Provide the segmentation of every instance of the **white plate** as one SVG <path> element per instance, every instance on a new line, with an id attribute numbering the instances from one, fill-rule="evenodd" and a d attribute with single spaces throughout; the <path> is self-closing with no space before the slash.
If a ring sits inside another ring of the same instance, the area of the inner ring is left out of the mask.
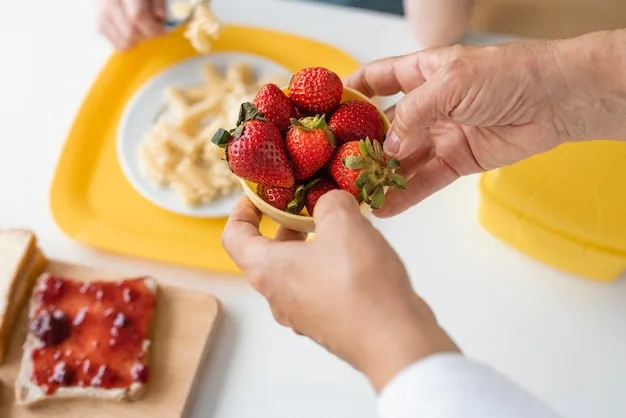
<path id="1" fill-rule="evenodd" d="M 257 76 L 268 74 L 284 74 L 289 77 L 290 72 L 280 65 L 261 57 L 244 53 L 216 53 L 211 55 L 189 59 L 165 70 L 154 77 L 138 90 L 125 107 L 118 129 L 117 146 L 118 158 L 125 176 L 136 191 L 152 203 L 168 211 L 187 216 L 213 218 L 228 216 L 237 200 L 243 192 L 239 191 L 206 204 L 193 207 L 187 206 L 174 190 L 160 186 L 143 176 L 138 151 L 146 133 L 165 105 L 162 92 L 169 86 L 189 86 L 203 83 L 202 64 L 208 61 L 212 62 L 218 70 L 224 71 L 231 63 L 245 61 L 249 63 Z"/>

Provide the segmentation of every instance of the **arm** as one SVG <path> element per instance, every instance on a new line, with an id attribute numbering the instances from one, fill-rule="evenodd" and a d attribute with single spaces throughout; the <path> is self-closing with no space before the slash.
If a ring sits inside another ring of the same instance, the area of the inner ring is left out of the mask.
<path id="1" fill-rule="evenodd" d="M 474 0 L 404 0 L 405 14 L 411 26 L 413 33 L 422 48 L 427 48 L 437 46 L 444 46 L 456 43 L 461 37 L 465 31 L 473 8 Z"/>
<path id="2" fill-rule="evenodd" d="M 490 368 L 486 366 L 465 359 L 461 354 L 435 354 L 408 367 L 394 378 L 386 387 L 381 394 L 378 401 L 379 418 L 413 418 L 417 417 L 458 418 L 472 417 L 489 418 L 555 418 L 559 416 L 547 406 Z"/>

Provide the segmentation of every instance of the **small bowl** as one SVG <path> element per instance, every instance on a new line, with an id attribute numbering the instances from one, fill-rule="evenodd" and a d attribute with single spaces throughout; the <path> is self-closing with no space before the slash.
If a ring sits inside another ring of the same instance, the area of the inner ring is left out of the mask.
<path id="1" fill-rule="evenodd" d="M 316 230 L 313 218 L 309 216 L 305 209 L 299 214 L 292 214 L 279 210 L 266 202 L 258 196 L 256 192 L 257 188 L 256 184 L 240 178 L 241 185 L 245 194 L 249 199 L 263 214 L 282 226 L 289 229 L 305 233 L 312 233 Z M 371 100 L 361 93 L 348 87 L 344 87 L 341 103 L 353 100 L 359 100 L 364 101 L 376 106 Z M 384 132 L 387 132 L 390 126 L 390 121 L 384 113 L 378 110 L 379 115 L 383 123 Z M 361 213 L 365 216 L 369 215 L 372 211 L 368 204 L 361 203 Z M 288 88 L 282 88 L 283 92 L 288 93 Z"/>

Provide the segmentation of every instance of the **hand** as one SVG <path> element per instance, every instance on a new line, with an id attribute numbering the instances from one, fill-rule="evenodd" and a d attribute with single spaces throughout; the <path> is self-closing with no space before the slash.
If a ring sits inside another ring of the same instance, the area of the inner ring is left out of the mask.
<path id="1" fill-rule="evenodd" d="M 166 18 L 165 0 L 99 0 L 99 31 L 119 50 L 127 50 L 141 41 L 159 36 L 165 33 L 162 21 Z"/>
<path id="2" fill-rule="evenodd" d="M 341 190 L 326 193 L 317 203 L 315 212 L 316 234 L 312 241 L 304 242 L 304 234 L 283 229 L 279 230 L 274 240 L 261 236 L 258 229 L 261 218 L 260 212 L 244 197 L 232 212 L 223 234 L 224 247 L 252 284 L 267 299 L 276 320 L 300 334 L 308 336 L 367 375 L 378 391 L 401 370 L 415 361 L 436 352 L 457 351 L 456 346 L 438 325 L 431 310 L 412 290 L 406 270 L 398 257 L 382 236 L 360 212 L 358 204 L 353 196 Z"/>
<path id="3" fill-rule="evenodd" d="M 462 176 L 511 164 L 551 149 L 567 141 L 598 138 L 602 135 L 619 133 L 617 121 L 624 127 L 625 84 L 614 74 L 624 70 L 622 47 L 626 31 L 586 36 L 566 41 L 523 42 L 491 47 L 453 47 L 432 49 L 403 56 L 379 60 L 360 69 L 347 80 L 347 85 L 371 96 L 384 96 L 402 92 L 407 94 L 388 112 L 392 118 L 392 124 L 384 151 L 402 161 L 400 172 L 409 180 L 409 186 L 405 191 L 391 190 L 384 206 L 375 214 L 385 217 L 400 213 Z M 621 62 L 623 70 L 616 70 Z"/>

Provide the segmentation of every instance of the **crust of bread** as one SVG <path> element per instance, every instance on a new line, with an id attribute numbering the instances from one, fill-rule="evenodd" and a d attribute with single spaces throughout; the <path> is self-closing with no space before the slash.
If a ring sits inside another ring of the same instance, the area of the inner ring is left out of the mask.
<path id="1" fill-rule="evenodd" d="M 111 401 L 120 401 L 132 402 L 141 399 L 146 392 L 149 384 L 134 383 L 126 388 L 105 389 L 90 387 L 60 387 L 51 395 L 46 394 L 44 390 L 30 379 L 32 371 L 32 352 L 41 346 L 40 341 L 29 331 L 24 344 L 20 368 L 15 384 L 15 393 L 16 405 L 30 406 L 49 401 L 76 398 L 87 398 Z M 31 297 L 29 308 L 29 323 L 34 317 L 39 307 L 35 298 Z M 151 364 L 150 351 L 151 339 L 144 341 L 143 347 L 147 359 L 146 364 Z M 157 281 L 151 277 L 146 277 L 146 286 L 155 293 L 157 292 Z M 155 310 L 151 316 L 150 336 L 154 324 Z M 43 280 L 49 275 L 45 272 L 36 282 Z"/>
<path id="2" fill-rule="evenodd" d="M 44 270 L 46 263 L 46 259 L 38 248 L 36 236 L 31 231 L 14 229 L 16 230 L 0 230 L 0 235 L 13 236 L 21 240 L 26 240 L 24 249 L 16 247 L 9 249 L 5 248 L 5 252 L 22 251 L 21 255 L 14 260 L 7 260 L 6 269 L 2 274 L 12 274 L 12 278 L 4 295 L 6 299 L 0 303 L 4 308 L 0 314 L 0 364 L 3 362 L 15 323 L 27 301 L 36 279 Z M 0 258 L 4 256 L 9 257 L 12 255 L 0 252 Z"/>

